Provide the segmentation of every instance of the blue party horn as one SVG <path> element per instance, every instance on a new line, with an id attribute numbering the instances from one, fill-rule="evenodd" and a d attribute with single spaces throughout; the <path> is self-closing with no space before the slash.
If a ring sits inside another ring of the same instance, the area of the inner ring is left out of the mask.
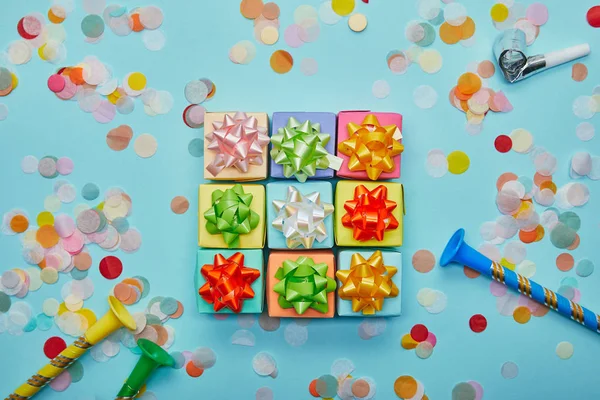
<path id="1" fill-rule="evenodd" d="M 458 263 L 473 269 L 483 275 L 490 277 L 500 283 L 536 301 L 600 334 L 600 316 L 563 296 L 542 286 L 515 272 L 504 267 L 488 258 L 464 242 L 465 229 L 459 229 L 452 236 L 442 254 L 440 263 L 443 268 L 450 263 Z"/>

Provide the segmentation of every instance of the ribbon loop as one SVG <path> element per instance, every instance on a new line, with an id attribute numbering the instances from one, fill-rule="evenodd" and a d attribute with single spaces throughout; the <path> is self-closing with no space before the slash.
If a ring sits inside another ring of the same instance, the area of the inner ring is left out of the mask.
<path id="1" fill-rule="evenodd" d="M 199 289 L 199 294 L 207 303 L 212 304 L 215 312 L 217 312 L 226 307 L 235 313 L 241 312 L 244 300 L 255 298 L 255 293 L 251 286 L 254 281 L 260 277 L 260 271 L 256 269 L 250 268 L 244 266 L 244 255 L 238 252 L 227 258 L 220 254 L 216 254 L 214 258 L 213 264 L 206 264 L 202 266 L 201 273 L 207 282 Z"/>
<path id="2" fill-rule="evenodd" d="M 212 206 L 203 214 L 206 221 L 206 229 L 211 234 L 222 234 L 225 242 L 229 248 L 239 247 L 239 237 L 240 235 L 249 233 L 258 226 L 260 219 L 259 215 L 250 209 L 250 207 L 253 197 L 251 193 L 244 193 L 242 185 L 237 184 L 230 188 L 224 191 L 216 190 L 211 194 Z"/>
<path id="3" fill-rule="evenodd" d="M 336 290 L 336 281 L 327 275 L 328 266 L 325 262 L 316 264 L 312 258 L 306 257 L 299 257 L 295 262 L 290 260 L 284 261 L 282 266 L 276 271 L 275 278 L 280 281 L 274 285 L 273 290 L 279 294 L 278 301 L 280 307 L 284 309 L 293 308 L 300 315 L 304 314 L 310 308 L 322 313 L 326 313 L 329 307 L 327 299 L 327 294 Z"/>
<path id="4" fill-rule="evenodd" d="M 352 300 L 352 312 L 361 312 L 365 315 L 374 315 L 377 311 L 381 311 L 384 303 L 384 299 L 389 298 L 397 297 L 399 293 L 398 288 L 392 279 L 397 272 L 397 268 L 384 265 L 382 252 L 378 249 L 367 260 L 359 253 L 352 254 L 350 269 L 337 271 L 336 276 L 341 282 L 339 293 L 340 298 L 344 300 Z"/>
<path id="5" fill-rule="evenodd" d="M 337 171 L 341 166 L 342 161 L 340 158 L 328 153 L 325 147 L 330 139 L 330 134 L 321 132 L 321 127 L 319 123 L 312 123 L 308 120 L 302 123 L 293 117 L 288 120 L 286 127 L 279 128 L 278 133 L 273 135 L 271 139 L 272 146 L 271 157 L 276 164 L 282 165 L 283 169 L 283 173 L 286 178 L 293 176 L 300 182 L 305 182 L 308 178 L 316 175 L 317 169 L 324 169 L 331 168 Z"/>
<path id="6" fill-rule="evenodd" d="M 232 117 L 226 114 L 222 122 L 213 122 L 214 131 L 205 137 L 209 142 L 207 149 L 217 152 L 214 159 L 206 169 L 215 177 L 225 168 L 234 167 L 243 173 L 248 172 L 250 165 L 263 165 L 263 148 L 268 144 L 270 140 L 267 134 L 267 127 L 258 126 L 258 120 L 254 117 L 248 117 L 244 112 L 238 112 Z"/>
<path id="7" fill-rule="evenodd" d="M 403 152 L 404 146 L 398 141 L 402 139 L 402 134 L 396 125 L 381 126 L 376 116 L 372 114 L 368 114 L 363 121 L 361 125 L 351 122 L 347 126 L 349 138 L 338 145 L 338 151 L 343 154 L 349 157 L 348 165 L 349 171 L 366 171 L 368 178 L 376 181 L 383 172 L 389 173 L 394 171 L 395 165 L 393 161 L 393 157 L 397 156 Z"/>
<path id="8" fill-rule="evenodd" d="M 275 229 L 283 233 L 288 248 L 297 248 L 302 246 L 307 249 L 313 247 L 315 240 L 320 243 L 324 241 L 328 236 L 324 220 L 333 213 L 334 209 L 333 204 L 322 202 L 318 192 L 311 193 L 305 196 L 293 186 L 289 186 L 287 196 L 285 201 L 277 200 L 273 201 L 273 206 L 278 216 L 273 220 L 272 225 Z"/>
<path id="9" fill-rule="evenodd" d="M 397 229 L 399 225 L 398 221 L 392 213 L 397 206 L 396 202 L 387 199 L 387 189 L 384 185 L 380 185 L 370 192 L 364 185 L 360 185 L 355 188 L 354 198 L 345 202 L 344 207 L 346 213 L 342 218 L 342 226 L 353 229 L 353 239 L 360 241 L 364 241 L 375 239 L 379 241 L 383 240 L 385 231 L 389 231 Z"/>

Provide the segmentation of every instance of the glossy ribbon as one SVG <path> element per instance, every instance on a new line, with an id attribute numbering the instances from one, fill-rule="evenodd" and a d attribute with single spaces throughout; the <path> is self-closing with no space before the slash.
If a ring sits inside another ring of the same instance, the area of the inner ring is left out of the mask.
<path id="1" fill-rule="evenodd" d="M 343 154 L 349 157 L 348 168 L 351 171 L 366 171 L 368 178 L 372 180 L 377 180 L 383 171 L 387 173 L 394 171 L 395 167 L 393 157 L 400 155 L 404 151 L 404 146 L 398 141 L 402 139 L 401 132 L 396 125 L 381 126 L 376 116 L 372 114 L 368 114 L 363 121 L 361 125 L 351 122 L 347 126 L 349 138 L 338 145 L 338 151 Z"/>
<path id="2" fill-rule="evenodd" d="M 273 290 L 279 294 L 278 301 L 280 307 L 284 309 L 293 308 L 300 316 L 310 308 L 322 313 L 327 313 L 329 306 L 327 298 L 327 294 L 334 291 L 336 287 L 336 281 L 327 276 L 328 266 L 326 263 L 315 263 L 312 258 L 303 256 L 298 258 L 295 262 L 290 260 L 284 261 L 282 266 L 276 272 L 275 277 L 279 282 L 274 285 Z"/>
<path id="3" fill-rule="evenodd" d="M 378 186 L 370 192 L 364 185 L 360 185 L 355 188 L 354 194 L 354 198 L 345 202 L 344 207 L 347 213 L 342 218 L 342 223 L 344 227 L 353 228 L 353 238 L 358 241 L 366 241 L 371 239 L 375 239 L 379 241 L 383 240 L 385 231 L 389 231 L 397 229 L 399 225 L 398 221 L 391 212 L 398 206 L 396 202 L 387 199 L 387 188 L 383 185 Z"/>
<path id="4" fill-rule="evenodd" d="M 214 258 L 213 264 L 206 264 L 202 266 L 201 273 L 207 282 L 199 289 L 199 295 L 208 303 L 213 305 L 215 313 L 226 307 L 235 313 L 241 312 L 244 300 L 254 298 L 255 293 L 251 287 L 251 284 L 260 277 L 260 271 L 256 269 L 250 268 L 244 266 L 244 255 L 238 252 L 227 258 L 220 254 L 216 254 Z"/>
<path id="5" fill-rule="evenodd" d="M 222 122 L 213 122 L 214 131 L 205 137 L 209 142 L 207 149 L 217 152 L 216 156 L 207 169 L 213 176 L 217 176 L 224 168 L 233 167 L 244 173 L 248 171 L 250 165 L 263 165 L 263 149 L 269 142 L 269 138 L 267 134 L 267 128 L 259 126 L 256 117 L 248 117 L 244 112 L 238 112 L 232 117 L 226 114 Z"/>
<path id="6" fill-rule="evenodd" d="M 272 226 L 277 230 L 283 233 L 286 239 L 286 244 L 288 248 L 296 248 L 302 246 L 307 249 L 312 248 L 315 240 L 322 243 L 328 236 L 324 221 L 326 217 L 332 214 L 334 210 L 333 204 L 322 202 L 320 196 L 319 192 L 313 192 L 305 196 L 293 186 L 288 186 L 288 193 L 285 201 L 277 200 L 273 200 L 273 205 L 278 215 L 272 222 Z"/>
<path id="7" fill-rule="evenodd" d="M 317 170 L 330 168 L 337 170 L 341 167 L 342 159 L 328 153 L 324 146 L 326 146 L 330 139 L 330 134 L 320 132 L 320 124 L 307 121 L 301 123 L 296 119 L 292 117 L 288 120 L 287 126 L 278 129 L 278 133 L 273 135 L 271 138 L 272 147 L 271 156 L 274 162 L 283 166 L 283 173 L 286 178 L 293 176 L 300 182 L 305 182 L 307 178 L 315 175 Z"/>
<path id="8" fill-rule="evenodd" d="M 338 293 L 341 299 L 346 300 L 352 300 L 352 312 L 361 312 L 365 315 L 373 315 L 382 310 L 385 298 L 397 297 L 400 291 L 391 278 L 397 273 L 397 268 L 384 265 L 383 255 L 381 251 L 377 250 L 367 260 L 357 252 L 352 255 L 350 269 L 348 270 L 338 270 L 335 275 L 341 282 L 341 286 Z"/>
<path id="9" fill-rule="evenodd" d="M 225 242 L 229 248 L 239 247 L 239 236 L 250 232 L 258 226 L 260 217 L 256 212 L 249 209 L 253 199 L 253 194 L 245 193 L 241 184 L 236 184 L 231 188 L 224 191 L 218 190 L 213 191 L 211 196 L 212 200 L 212 206 L 203 214 L 206 221 L 206 229 L 211 234 L 222 234 Z"/>

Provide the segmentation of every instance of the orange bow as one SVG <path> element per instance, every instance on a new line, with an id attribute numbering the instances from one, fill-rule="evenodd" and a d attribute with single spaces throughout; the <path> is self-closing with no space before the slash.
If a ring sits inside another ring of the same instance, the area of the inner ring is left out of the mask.
<path id="1" fill-rule="evenodd" d="M 349 137 L 350 138 L 338 144 L 338 151 L 343 154 L 350 157 L 348 167 L 350 171 L 366 171 L 368 177 L 372 180 L 377 180 L 382 172 L 390 173 L 396 168 L 392 158 L 402 153 L 405 147 L 398 141 L 402 138 L 402 134 L 396 125 L 380 126 L 379 122 L 376 116 L 372 114 L 368 114 L 361 125 L 350 122 L 347 126 Z"/>
<path id="2" fill-rule="evenodd" d="M 365 315 L 374 315 L 377 311 L 381 311 L 383 307 L 384 299 L 398 296 L 399 290 L 392 278 L 397 272 L 397 268 L 384 265 L 383 255 L 381 251 L 377 250 L 367 260 L 359 253 L 353 253 L 351 260 L 351 265 L 349 270 L 340 270 L 336 272 L 336 277 L 341 281 L 342 285 L 339 290 L 339 295 L 342 300 L 352 300 L 352 312 L 361 312 Z"/>
<path id="3" fill-rule="evenodd" d="M 391 212 L 398 206 L 396 202 L 387 199 L 387 189 L 384 185 L 380 185 L 370 192 L 364 185 L 360 185 L 355 188 L 354 199 L 345 202 L 344 207 L 347 213 L 342 218 L 342 223 L 344 227 L 353 228 L 353 236 L 355 240 L 362 241 L 366 241 L 374 238 L 379 241 L 383 240 L 385 231 L 397 229 L 399 225 L 398 221 Z"/>

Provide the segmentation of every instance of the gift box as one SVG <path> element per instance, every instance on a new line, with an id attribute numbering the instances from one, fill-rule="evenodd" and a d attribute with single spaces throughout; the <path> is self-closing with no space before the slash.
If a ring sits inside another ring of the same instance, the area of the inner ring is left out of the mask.
<path id="1" fill-rule="evenodd" d="M 339 316 L 358 317 L 378 317 L 397 316 L 401 315 L 401 304 L 402 260 L 401 253 L 389 250 L 345 249 L 338 252 L 338 259 L 336 276 L 338 285 L 338 294 L 336 298 L 337 312 Z"/>
<path id="2" fill-rule="evenodd" d="M 385 113 L 362 111 L 342 111 L 338 115 L 337 154 L 343 161 L 342 165 L 337 174 L 340 177 L 355 179 L 364 179 L 377 180 L 400 178 L 401 154 L 404 148 L 402 144 L 402 115 L 395 113 Z"/>
<path id="3" fill-rule="evenodd" d="M 269 138 L 268 133 L 268 117 L 266 113 L 220 112 L 206 112 L 204 120 L 205 138 L 204 143 L 204 178 L 211 180 L 248 181 L 267 179 L 267 175 Z"/>
<path id="4" fill-rule="evenodd" d="M 265 191 L 264 186 L 255 184 L 228 184 L 203 184 L 199 186 L 198 231 L 198 243 L 200 247 L 211 248 L 218 248 L 263 249 L 265 239 Z"/>
<path id="5" fill-rule="evenodd" d="M 196 301 L 198 310 L 201 314 L 224 313 L 259 313 L 263 312 L 264 296 L 264 264 L 262 250 L 229 250 L 199 249 L 197 253 L 197 259 L 195 275 Z"/>
<path id="6" fill-rule="evenodd" d="M 404 189 L 402 184 L 387 182 L 373 182 L 342 180 L 337 183 L 335 194 L 335 241 L 338 246 L 394 247 L 401 246 L 403 241 Z"/>
<path id="7" fill-rule="evenodd" d="M 297 252 L 289 251 L 272 251 L 269 256 L 267 271 L 267 296 L 268 314 L 272 317 L 315 318 L 333 318 L 335 311 L 335 289 L 336 285 L 335 276 L 334 256 L 331 250 Z"/>
<path id="8" fill-rule="evenodd" d="M 266 185 L 267 200 L 267 244 L 270 249 L 321 249 L 332 248 L 334 243 L 333 218 L 333 192 L 331 183 L 327 182 L 312 181 L 301 184 L 293 181 L 273 182 Z"/>

